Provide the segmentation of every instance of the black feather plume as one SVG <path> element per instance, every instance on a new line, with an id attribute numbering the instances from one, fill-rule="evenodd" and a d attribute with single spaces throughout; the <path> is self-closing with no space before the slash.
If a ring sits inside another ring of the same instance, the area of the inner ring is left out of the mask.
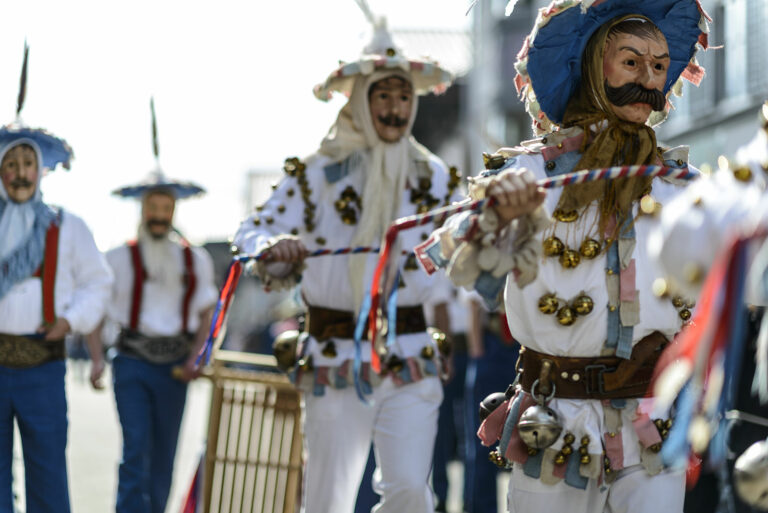
<path id="1" fill-rule="evenodd" d="M 20 85 L 17 103 L 16 115 L 19 116 L 24 104 L 26 93 L 27 71 L 28 58 L 29 48 L 25 40 L 24 47 L 24 54 L 23 63 L 20 80 Z"/>
<path id="2" fill-rule="evenodd" d="M 151 97 L 150 104 L 152 120 L 152 127 L 153 149 L 154 155 L 156 159 L 159 159 L 159 150 L 158 133 L 157 128 L 156 117 L 154 105 L 154 99 Z"/>

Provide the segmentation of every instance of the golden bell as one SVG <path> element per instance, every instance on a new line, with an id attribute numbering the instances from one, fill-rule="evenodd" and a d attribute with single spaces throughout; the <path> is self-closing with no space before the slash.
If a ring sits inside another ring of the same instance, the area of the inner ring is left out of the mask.
<path id="1" fill-rule="evenodd" d="M 671 429 L 673 423 L 672 419 L 667 419 L 664 423 L 664 427 L 667 429 Z"/>
<path id="2" fill-rule="evenodd" d="M 427 204 L 421 203 L 423 204 L 419 204 L 417 208 L 417 213 L 420 214 L 424 214 L 429 211 L 429 208 Z"/>
<path id="3" fill-rule="evenodd" d="M 657 418 L 658 419 L 654 419 L 653 422 L 657 429 L 659 430 L 663 429 L 664 425 L 664 423 L 663 419 Z"/>
<path id="4" fill-rule="evenodd" d="M 661 443 L 657 443 L 655 444 L 654 444 L 649 447 L 649 450 L 655 453 L 658 453 L 661 449 L 662 445 Z"/>
<path id="5" fill-rule="evenodd" d="M 538 306 L 539 310 L 543 313 L 548 315 L 554 313 L 558 310 L 559 306 L 559 302 L 554 294 L 546 294 L 539 299 Z"/>
<path id="6" fill-rule="evenodd" d="M 691 317 L 692 316 L 691 311 L 686 308 L 686 309 L 681 310 L 679 313 L 680 318 L 684 321 L 688 321 Z"/>
<path id="7" fill-rule="evenodd" d="M 591 462 L 591 458 L 589 454 L 584 454 L 586 455 L 582 455 L 580 459 L 580 463 L 585 465 L 590 463 Z"/>
<path id="8" fill-rule="evenodd" d="M 441 355 L 446 356 L 450 355 L 451 351 L 451 343 L 450 341 L 444 332 L 434 327 L 427 328 L 427 330 L 437 347 L 437 348 Z"/>
<path id="9" fill-rule="evenodd" d="M 580 442 L 581 446 L 588 446 L 590 441 L 590 439 L 588 435 L 584 435 L 581 439 Z"/>
<path id="10" fill-rule="evenodd" d="M 560 264 L 565 268 L 574 268 L 578 266 L 580 262 L 581 258 L 578 252 L 571 249 L 567 249 L 560 255 L 559 260 Z"/>
<path id="11" fill-rule="evenodd" d="M 527 451 L 530 456 L 534 456 L 538 454 L 538 449 L 530 447 L 529 448 L 528 446 Z"/>
<path id="12" fill-rule="evenodd" d="M 582 445 L 578 450 L 579 454 L 584 455 L 588 454 L 588 446 L 584 445 Z"/>
<path id="13" fill-rule="evenodd" d="M 582 242 L 580 249 L 580 253 L 584 258 L 591 259 L 595 258 L 600 252 L 600 243 L 593 239 L 587 239 Z"/>
<path id="14" fill-rule="evenodd" d="M 275 338 L 272 346 L 273 354 L 276 359 L 278 368 L 285 372 L 289 371 L 296 364 L 297 356 L 296 354 L 298 342 L 300 335 L 299 331 L 295 330 L 289 330 L 281 333 Z"/>
<path id="15" fill-rule="evenodd" d="M 337 211 L 341 211 L 345 209 L 348 205 L 348 201 L 344 199 L 339 199 L 334 202 L 334 206 Z"/>
<path id="16" fill-rule="evenodd" d="M 739 181 L 745 182 L 749 182 L 752 177 L 752 173 L 749 167 L 745 166 L 740 166 L 733 169 L 733 174 L 735 178 Z"/>
<path id="17" fill-rule="evenodd" d="M 493 154 L 483 153 L 482 155 L 484 163 L 485 169 L 491 170 L 498 169 L 504 165 L 507 159 L 502 155 L 497 153 Z"/>
<path id="18" fill-rule="evenodd" d="M 680 308 L 684 306 L 684 301 L 681 297 L 677 296 L 672 299 L 672 303 L 675 308 Z"/>
<path id="19" fill-rule="evenodd" d="M 563 242 L 559 238 L 552 236 L 554 237 L 549 237 L 543 241 L 543 249 L 545 256 L 551 257 L 554 256 L 558 256 L 562 254 L 565 248 Z"/>
<path id="20" fill-rule="evenodd" d="M 332 341 L 330 341 L 326 343 L 321 352 L 324 357 L 329 358 L 334 358 L 337 356 L 337 352 L 335 347 L 335 343 Z"/>
<path id="21" fill-rule="evenodd" d="M 572 454 L 573 450 L 571 446 L 569 445 L 565 445 L 561 450 L 562 454 L 566 455 L 567 456 L 571 454 Z"/>
<path id="22" fill-rule="evenodd" d="M 574 443 L 575 439 L 575 436 L 571 433 L 569 432 L 564 435 L 564 442 L 569 445 Z"/>
<path id="23" fill-rule="evenodd" d="M 669 434 L 669 430 L 666 429 L 662 429 L 660 433 L 663 439 L 667 439 Z"/>
<path id="24" fill-rule="evenodd" d="M 578 213 L 576 210 L 567 211 L 563 211 L 557 208 L 553 213 L 553 217 L 561 222 L 570 223 L 575 221 L 579 218 Z"/>
<path id="25" fill-rule="evenodd" d="M 565 455 L 561 452 L 555 456 L 554 463 L 557 465 L 561 465 L 565 463 L 566 459 Z"/>
<path id="26" fill-rule="evenodd" d="M 430 178 L 420 178 L 418 181 L 418 188 L 422 190 L 427 190 L 431 189 L 432 185 L 432 182 Z"/>
<path id="27" fill-rule="evenodd" d="M 434 357 L 435 351 L 434 353 L 434 348 L 430 345 L 423 347 L 420 353 L 420 356 L 425 359 L 430 360 Z"/>
<path id="28" fill-rule="evenodd" d="M 557 313 L 557 319 L 560 324 L 564 326 L 569 326 L 573 324 L 576 320 L 577 316 L 574 310 L 568 306 L 566 306 L 559 309 Z"/>
<path id="29" fill-rule="evenodd" d="M 586 315 L 590 313 L 593 309 L 594 305 L 593 300 L 589 296 L 585 295 L 581 295 L 573 301 L 572 306 L 575 310 L 578 315 Z"/>

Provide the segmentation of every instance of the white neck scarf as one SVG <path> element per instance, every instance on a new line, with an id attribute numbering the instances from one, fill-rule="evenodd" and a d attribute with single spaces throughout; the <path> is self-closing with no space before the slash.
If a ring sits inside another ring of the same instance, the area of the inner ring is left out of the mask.
<path id="1" fill-rule="evenodd" d="M 405 135 L 396 143 L 388 143 L 380 139 L 373 125 L 368 98 L 368 92 L 372 84 L 387 77 L 397 76 L 411 82 L 411 78 L 407 73 L 390 70 L 381 70 L 367 76 L 357 77 L 348 102 L 341 111 L 335 123 L 322 143 L 319 152 L 339 161 L 356 152 L 362 153 L 362 158 L 354 159 L 353 165 L 360 167 L 365 183 L 362 195 L 362 207 L 361 218 L 352 241 L 352 246 L 363 246 L 374 245 L 380 242 L 388 226 L 394 219 L 400 207 L 400 202 L 416 148 L 410 135 L 417 109 L 417 96 L 413 97 L 412 108 Z M 365 290 L 363 282 L 367 257 L 363 255 L 349 255 L 349 278 L 355 301 L 355 310 L 359 310 Z"/>
<path id="2" fill-rule="evenodd" d="M 35 150 L 37 158 L 38 170 L 36 189 L 33 197 L 23 203 L 17 203 L 11 200 L 3 184 L 0 181 L 0 198 L 5 204 L 0 221 L 0 260 L 4 259 L 26 241 L 30 237 L 35 219 L 34 203 L 41 201 L 40 182 L 43 172 L 41 151 L 35 142 L 27 139 L 18 139 L 8 145 L 0 151 L 0 162 L 9 150 L 21 144 L 27 144 Z"/>

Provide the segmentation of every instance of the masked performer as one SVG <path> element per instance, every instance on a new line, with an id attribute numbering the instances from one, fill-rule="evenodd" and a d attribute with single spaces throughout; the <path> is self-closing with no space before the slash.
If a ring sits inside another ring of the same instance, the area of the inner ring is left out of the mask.
<path id="1" fill-rule="evenodd" d="M 65 335 L 71 332 L 87 333 L 94 328 L 102 316 L 112 280 L 112 275 L 88 228 L 81 219 L 70 213 L 43 202 L 39 183 L 46 169 L 53 170 L 59 164 L 69 168 L 72 151 L 66 142 L 41 129 L 32 129 L 25 126 L 18 116 L 23 106 L 26 70 L 26 50 L 16 122 L 0 128 L 0 268 L 0 385 L 3 420 L 1 424 L 2 450 L 0 457 L 0 511 L 13 511 L 12 475 L 14 420 L 18 425 L 22 443 L 25 472 L 26 512 L 70 512 L 66 456 L 68 419 L 65 392 Z"/>
<path id="2" fill-rule="evenodd" d="M 192 246 L 172 228 L 176 201 L 200 194 L 204 189 L 192 183 L 176 181 L 165 177 L 158 166 L 144 182 L 116 190 L 118 196 L 141 199 L 141 220 L 137 239 L 108 251 L 107 259 L 116 277 L 107 311 L 108 320 L 119 325 L 118 352 L 113 361 L 114 390 L 123 436 L 123 456 L 120 464 L 116 511 L 120 513 L 162 513 L 165 509 L 172 480 L 173 463 L 187 392 L 187 382 L 200 375 L 194 362 L 205 339 L 217 293 L 213 277 L 213 261 L 203 248 Z M 99 329 L 89 337 L 92 355 L 100 355 Z M 95 360 L 92 380 L 97 384 L 103 364 Z M 159 157 L 153 106 L 152 111 L 155 157 Z"/>
<path id="3" fill-rule="evenodd" d="M 383 25 L 377 25 L 373 40 L 359 60 L 342 66 L 314 90 L 318 99 L 328 99 L 333 91 L 348 93 L 349 99 L 317 152 L 304 160 L 288 159 L 285 166 L 286 175 L 268 201 L 243 223 L 234 240 L 242 252 L 253 253 L 268 249 L 272 263 L 257 262 L 254 271 L 268 288 L 292 287 L 300 281 L 308 312 L 305 337 L 300 350 L 302 358 L 294 376 L 306 393 L 305 441 L 308 451 L 302 511 L 351 513 L 372 439 L 378 468 L 373 488 L 382 496 L 377 512 L 428 512 L 434 509 L 428 483 L 439 406 L 442 396 L 435 343 L 427 332 L 422 304 L 444 302 L 451 296 L 448 281 L 419 274 L 414 255 L 399 258 L 400 278 L 396 299 L 397 321 L 390 328 L 389 345 L 381 351 L 382 373 L 377 375 L 369 364 L 371 350 L 369 342 L 353 343 L 356 322 L 377 258 L 370 254 L 304 259 L 310 249 L 377 246 L 389 223 L 399 216 L 411 215 L 449 202 L 460 178 L 454 172 L 450 174 L 440 160 L 416 142 L 410 133 L 416 112 L 418 94 L 446 88 L 451 76 L 430 61 L 409 60 L 394 45 Z M 409 250 L 428 235 L 416 230 L 402 238 L 402 249 Z"/>
<path id="4" fill-rule="evenodd" d="M 417 251 L 426 263 L 445 267 L 456 284 L 475 289 L 492 304 L 503 294 L 511 334 L 522 346 L 518 381 L 501 400 L 492 397 L 484 406 L 487 417 L 477 432 L 487 446 L 500 441 L 492 460 L 513 467 L 509 492 L 509 511 L 634 512 L 682 512 L 684 487 L 682 474 L 665 470 L 659 452 L 672 422 L 669 418 L 650 418 L 647 400 L 643 399 L 660 351 L 690 317 L 690 302 L 655 297 L 651 286 L 657 270 L 644 245 L 650 229 L 649 217 L 682 188 L 666 179 L 636 178 L 591 182 L 544 192 L 535 181 L 576 170 L 639 164 L 688 165 L 686 148 L 667 149 L 658 143 L 652 126 L 666 111 L 668 94 L 681 76 L 696 80 L 704 73 L 692 60 L 698 44 L 706 46 L 706 15 L 695 0 L 606 1 L 556 2 L 540 11 L 535 27 L 518 56 L 516 85 L 521 88 L 536 131 L 544 136 L 487 157 L 486 171 L 469 186 L 472 197 L 494 197 L 497 205 L 478 213 L 459 213 Z"/>

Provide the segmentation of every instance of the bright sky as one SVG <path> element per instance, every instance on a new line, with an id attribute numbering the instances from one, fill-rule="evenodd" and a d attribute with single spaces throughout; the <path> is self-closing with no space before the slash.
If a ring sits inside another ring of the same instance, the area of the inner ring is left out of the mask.
<path id="1" fill-rule="evenodd" d="M 22 118 L 29 126 L 46 128 L 68 141 L 76 153 L 70 173 L 59 169 L 42 180 L 44 199 L 82 216 L 90 226 L 101 249 L 107 249 L 135 236 L 139 210 L 136 203 L 109 195 L 114 188 L 141 180 L 154 166 L 151 145 L 149 98 L 154 95 L 158 122 L 161 166 L 168 176 L 195 181 L 207 188 L 207 196 L 178 204 L 176 224 L 193 242 L 224 239 L 233 234 L 245 214 L 245 173 L 252 168 L 278 169 L 286 156 L 310 154 L 315 149 L 343 104 L 343 98 L 325 104 L 316 100 L 310 91 L 336 67 L 339 59 L 354 60 L 366 40 L 369 26 L 353 0 L 198 1 L 140 0 L 117 2 L 98 0 L 27 0 L 4 5 L 0 47 L 0 124 L 13 121 L 25 37 L 30 45 L 28 92 Z M 374 12 L 387 16 L 390 28 L 468 29 L 471 18 L 464 15 L 470 0 L 368 0 Z"/>

